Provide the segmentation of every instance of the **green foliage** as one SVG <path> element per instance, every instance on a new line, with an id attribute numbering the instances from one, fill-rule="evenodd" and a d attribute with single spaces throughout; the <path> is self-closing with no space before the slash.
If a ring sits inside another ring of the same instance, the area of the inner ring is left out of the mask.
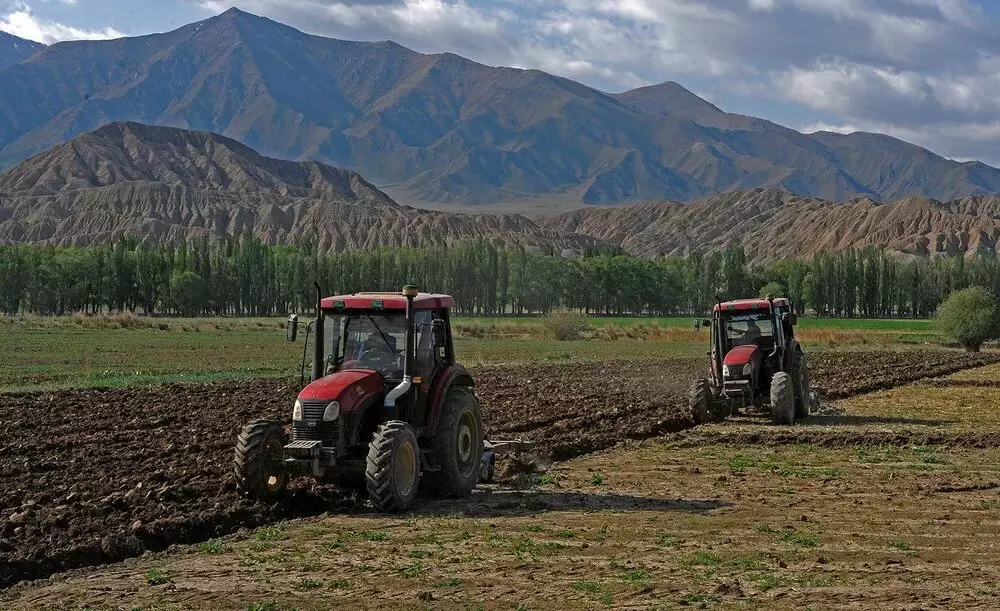
<path id="1" fill-rule="evenodd" d="M 153 586 L 170 583 L 172 579 L 168 572 L 161 568 L 151 568 L 146 575 L 146 583 Z"/>
<path id="2" fill-rule="evenodd" d="M 199 551 L 206 554 L 216 555 L 222 553 L 223 549 L 222 541 L 218 539 L 213 539 L 202 543 L 199 547 Z"/>
<path id="3" fill-rule="evenodd" d="M 406 283 L 455 296 L 457 314 L 535 316 L 563 310 L 595 316 L 706 314 L 717 297 L 731 299 L 772 292 L 789 298 L 800 315 L 808 308 L 834 317 L 929 317 L 947 294 L 976 285 L 1000 296 L 1000 262 L 992 253 L 901 262 L 877 247 L 818 254 L 810 261 L 782 260 L 769 265 L 751 265 L 740 246 L 710 253 L 693 252 L 684 257 L 666 256 L 651 260 L 627 256 L 616 250 L 587 252 L 582 258 L 565 258 L 554 253 L 530 253 L 520 248 L 497 247 L 481 240 L 448 247 L 380 249 L 339 253 L 320 252 L 310 243 L 270 246 L 255 239 L 201 238 L 151 246 L 126 237 L 113 244 L 87 248 L 34 245 L 0 245 L 0 312 L 54 314 L 98 311 L 256 316 L 311 312 L 314 306 L 313 281 L 330 294 L 374 289 L 397 291 Z"/>
<path id="4" fill-rule="evenodd" d="M 297 585 L 296 583 L 296 588 L 300 590 L 305 591 L 313 590 L 319 588 L 322 584 L 315 580 L 307 578 L 303 578 Z"/>
<path id="5" fill-rule="evenodd" d="M 771 295 L 776 298 L 783 297 L 787 297 L 787 291 L 783 285 L 775 280 L 768 283 L 758 291 L 758 297 L 765 298 L 769 295 Z"/>
<path id="6" fill-rule="evenodd" d="M 942 333 L 956 341 L 969 351 L 977 352 L 985 341 L 997 336 L 997 299 L 982 287 L 971 287 L 951 294 L 938 308 L 936 318 L 937 324 Z"/>
<path id="7" fill-rule="evenodd" d="M 286 536 L 279 528 L 267 527 L 257 530 L 254 534 L 255 538 L 259 541 L 265 542 L 281 540 L 286 538 Z"/>
<path id="8" fill-rule="evenodd" d="M 202 277 L 191 271 L 183 271 L 173 273 L 170 282 L 170 289 L 171 301 L 178 312 L 185 316 L 193 316 L 201 313 L 208 307 L 207 290 L 207 284 Z"/>

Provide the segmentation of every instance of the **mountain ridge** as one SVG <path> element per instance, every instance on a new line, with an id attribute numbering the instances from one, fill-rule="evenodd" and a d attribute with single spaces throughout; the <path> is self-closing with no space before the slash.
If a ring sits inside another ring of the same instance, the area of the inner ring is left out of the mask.
<path id="1" fill-rule="evenodd" d="M 864 197 L 840 202 L 805 197 L 774 189 L 758 189 L 742 192 L 724 193 L 690 203 L 668 202 L 650 202 L 628 206 L 582 209 L 544 218 L 538 224 L 551 231 L 584 235 L 615 245 L 636 256 L 684 255 L 696 251 L 706 252 L 737 244 L 743 246 L 752 262 L 765 262 L 788 258 L 809 258 L 819 252 L 876 246 L 902 258 L 968 255 L 978 252 L 996 254 L 1000 240 L 1000 195 L 972 196 L 946 201 L 915 196 L 883 203 Z"/>
<path id="2" fill-rule="evenodd" d="M 267 157 L 234 140 L 216 134 L 129 122 L 113 122 L 61 144 L 0 174 L 0 243 L 35 243 L 83 246 L 111 242 L 126 234 L 153 243 L 203 236 L 255 237 L 272 244 L 293 244 L 307 238 L 321 250 L 342 250 L 384 247 L 446 245 L 474 239 L 544 251 L 576 253 L 602 243 L 586 236 L 547 231 L 519 215 L 472 215 L 423 210 L 402 206 L 354 172 L 312 161 L 295 162 Z"/>
<path id="3" fill-rule="evenodd" d="M 987 165 L 953 162 L 922 148 L 882 135 L 803 134 L 763 119 L 727 113 L 672 81 L 613 95 L 543 71 L 487 66 L 451 53 L 421 54 L 392 42 L 351 42 L 315 36 L 232 8 L 221 15 L 165 33 L 107 41 L 65 42 L 46 47 L 25 60 L 0 69 L 0 167 L 8 167 L 110 121 L 126 120 L 223 134 L 272 157 L 323 162 L 356 171 L 403 203 L 432 206 L 544 207 L 548 202 L 564 207 L 662 200 L 692 201 L 723 192 L 776 187 L 807 196 L 835 200 L 863 197 L 888 200 L 916 194 L 946 199 L 1000 192 L 1000 171 Z"/>
<path id="4" fill-rule="evenodd" d="M 12 34 L 0 30 L 0 69 L 28 58 L 47 45 L 18 37 Z"/>

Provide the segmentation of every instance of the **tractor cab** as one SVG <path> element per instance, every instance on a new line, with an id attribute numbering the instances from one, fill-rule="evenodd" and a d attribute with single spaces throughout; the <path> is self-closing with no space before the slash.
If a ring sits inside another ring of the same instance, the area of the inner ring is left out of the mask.
<path id="1" fill-rule="evenodd" d="M 718 303 L 713 307 L 713 319 L 703 323 L 711 328 L 710 379 L 695 380 L 690 391 L 690 404 L 696 421 L 703 422 L 711 418 L 713 410 L 724 415 L 749 407 L 769 404 L 774 421 L 790 423 L 808 414 L 812 404 L 808 370 L 803 350 L 795 338 L 794 327 L 797 321 L 788 299 L 769 297 L 765 299 L 745 299 Z"/>
<path id="2" fill-rule="evenodd" d="M 470 493 L 483 474 L 485 480 L 491 477 L 494 453 L 530 451 L 532 445 L 521 441 L 493 442 L 484 441 L 481 406 L 474 392 L 473 376 L 455 359 L 450 323 L 451 296 L 422 292 L 410 285 L 398 293 L 364 292 L 321 298 L 317 285 L 317 318 L 306 326 L 306 346 L 310 332 L 314 337 L 310 380 L 299 393 L 292 410 L 290 439 L 281 423 L 259 419 L 246 426 L 238 439 L 235 462 L 237 485 L 244 492 L 261 498 L 273 498 L 283 493 L 291 476 L 306 475 L 366 492 L 377 510 L 398 511 L 408 509 L 420 489 L 437 496 L 463 496 Z M 287 323 L 287 339 L 294 342 L 298 336 L 299 318 L 292 314 Z M 304 373 L 307 350 L 304 346 L 302 368 Z"/>
<path id="3" fill-rule="evenodd" d="M 326 400 L 332 391 L 342 387 L 341 380 L 371 379 L 371 386 L 381 386 L 380 395 L 393 394 L 393 405 L 384 405 L 398 416 L 419 427 L 426 426 L 428 416 L 427 403 L 439 375 L 451 369 L 452 374 L 465 371 L 456 368 L 448 314 L 454 302 L 451 296 L 422 293 L 413 296 L 412 301 L 399 293 L 356 293 L 351 295 L 328 297 L 321 301 L 316 337 L 322 339 L 315 345 L 312 382 L 302 390 L 300 398 L 309 399 L 315 394 Z"/>

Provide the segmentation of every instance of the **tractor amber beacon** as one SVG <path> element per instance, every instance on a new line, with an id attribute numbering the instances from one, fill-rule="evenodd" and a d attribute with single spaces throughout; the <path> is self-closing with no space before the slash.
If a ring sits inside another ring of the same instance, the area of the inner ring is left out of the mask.
<path id="1" fill-rule="evenodd" d="M 534 445 L 523 441 L 485 441 L 481 407 L 471 373 L 455 360 L 451 323 L 452 296 L 420 292 L 410 284 L 398 293 L 363 292 L 324 298 L 317 284 L 316 319 L 307 324 L 301 371 L 303 380 L 309 335 L 314 336 L 310 382 L 301 389 L 292 407 L 290 439 L 282 422 L 258 419 L 246 425 L 238 436 L 234 463 L 237 488 L 246 495 L 272 501 L 283 495 L 291 479 L 306 476 L 366 494 L 377 511 L 394 512 L 408 510 L 419 493 L 440 497 L 468 496 L 480 481 L 492 481 L 495 457 L 501 454 L 531 452 Z M 300 321 L 294 313 L 287 321 L 286 340 L 296 342 Z"/>

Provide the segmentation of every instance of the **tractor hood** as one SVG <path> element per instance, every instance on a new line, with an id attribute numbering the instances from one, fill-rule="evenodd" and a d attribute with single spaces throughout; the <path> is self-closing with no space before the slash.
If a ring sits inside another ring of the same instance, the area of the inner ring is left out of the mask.
<path id="1" fill-rule="evenodd" d="M 298 400 L 319 400 L 330 401 L 337 400 L 341 405 L 341 412 L 350 412 L 371 396 L 376 395 L 381 396 L 384 392 L 384 385 L 382 377 L 377 371 L 366 369 L 348 369 L 336 372 L 319 379 L 307 385 L 298 395 Z"/>
<path id="2" fill-rule="evenodd" d="M 761 356 L 761 352 L 759 347 L 755 345 L 740 345 L 733 348 L 727 353 L 724 360 L 724 364 L 731 367 L 744 365 L 748 363 L 760 360 Z"/>

